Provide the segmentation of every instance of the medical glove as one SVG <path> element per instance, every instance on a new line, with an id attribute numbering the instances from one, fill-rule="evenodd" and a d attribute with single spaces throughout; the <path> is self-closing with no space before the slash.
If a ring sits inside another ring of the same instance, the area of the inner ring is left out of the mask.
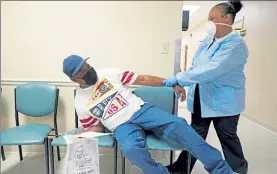
<path id="1" fill-rule="evenodd" d="M 168 87 L 172 87 L 176 85 L 177 83 L 178 85 L 178 81 L 176 77 L 175 76 L 170 78 L 169 78 L 163 81 L 163 86 Z"/>

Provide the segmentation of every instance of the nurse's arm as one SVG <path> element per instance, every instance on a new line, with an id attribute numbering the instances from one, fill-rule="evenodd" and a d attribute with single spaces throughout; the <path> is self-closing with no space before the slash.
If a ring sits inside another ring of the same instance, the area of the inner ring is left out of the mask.
<path id="1" fill-rule="evenodd" d="M 178 83 L 182 86 L 188 86 L 194 84 L 210 81 L 224 74 L 237 67 L 245 64 L 248 56 L 248 51 L 245 45 L 242 45 L 245 43 L 233 44 L 235 43 L 231 43 L 223 46 L 215 53 L 213 57 L 210 58 L 209 62 L 203 65 L 195 66 L 187 71 L 178 73 L 176 76 Z"/>

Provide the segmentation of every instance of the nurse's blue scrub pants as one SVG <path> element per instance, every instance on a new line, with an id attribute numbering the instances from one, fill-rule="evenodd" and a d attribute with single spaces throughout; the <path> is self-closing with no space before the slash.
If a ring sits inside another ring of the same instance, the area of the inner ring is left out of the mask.
<path id="1" fill-rule="evenodd" d="M 122 150 L 125 157 L 131 162 L 137 166 L 142 170 L 144 174 L 167 174 L 169 173 L 166 167 L 161 164 L 155 162 L 151 157 L 148 150 L 145 146 L 145 135 L 144 130 L 148 130 L 154 133 L 155 135 L 160 137 L 171 142 L 177 143 L 184 146 L 184 148 L 189 150 L 191 154 L 201 161 L 204 165 L 207 171 L 212 174 L 232 174 L 233 172 L 227 163 L 223 159 L 220 152 L 205 142 L 203 138 L 198 135 L 192 127 L 188 125 L 185 119 L 175 116 L 163 110 L 148 104 L 145 104 L 139 111 L 135 113 L 129 121 L 121 125 L 115 129 L 114 133 L 117 140 Z"/>

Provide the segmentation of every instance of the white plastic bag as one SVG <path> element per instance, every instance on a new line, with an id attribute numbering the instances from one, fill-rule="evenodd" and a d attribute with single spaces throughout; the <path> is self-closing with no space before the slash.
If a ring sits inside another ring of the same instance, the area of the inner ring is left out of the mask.
<path id="1" fill-rule="evenodd" d="M 66 135 L 64 137 L 67 143 L 67 147 L 66 164 L 65 169 L 66 167 L 66 174 L 100 174 L 99 159 L 98 139 L 94 138 L 79 138 L 78 136 L 74 135 Z"/>

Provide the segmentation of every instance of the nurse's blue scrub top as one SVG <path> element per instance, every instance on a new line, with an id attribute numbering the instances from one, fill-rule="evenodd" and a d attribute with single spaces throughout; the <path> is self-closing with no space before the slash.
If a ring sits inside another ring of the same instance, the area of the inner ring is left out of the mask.
<path id="1" fill-rule="evenodd" d="M 201 108 L 202 117 L 214 117 L 231 116 L 239 114 L 245 109 L 245 78 L 244 67 L 247 61 L 248 55 L 248 48 L 242 37 L 237 32 L 233 32 L 219 40 L 214 41 L 214 38 L 210 36 L 206 37 L 199 47 L 199 48 L 193 58 L 192 66 L 187 71 L 178 73 L 176 76 L 180 85 L 188 87 L 187 106 L 189 111 L 193 113 L 193 105 L 195 89 L 196 84 L 199 84 Z"/>

